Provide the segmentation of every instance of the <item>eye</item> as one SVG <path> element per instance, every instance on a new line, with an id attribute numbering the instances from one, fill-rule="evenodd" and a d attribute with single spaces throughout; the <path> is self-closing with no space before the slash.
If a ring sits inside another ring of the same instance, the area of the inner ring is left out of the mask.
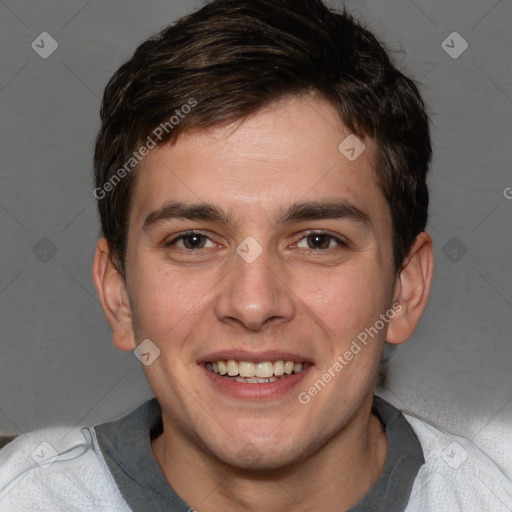
<path id="1" fill-rule="evenodd" d="M 316 250 L 324 250 L 333 248 L 337 246 L 348 247 L 348 244 L 339 238 L 335 236 L 328 233 L 322 232 L 313 232 L 304 236 L 297 244 L 298 247 Z"/>
<path id="2" fill-rule="evenodd" d="M 204 234 L 197 232 L 189 232 L 181 235 L 173 239 L 165 244 L 166 247 L 175 246 L 185 250 L 195 250 L 202 249 L 215 246 L 214 242 Z"/>

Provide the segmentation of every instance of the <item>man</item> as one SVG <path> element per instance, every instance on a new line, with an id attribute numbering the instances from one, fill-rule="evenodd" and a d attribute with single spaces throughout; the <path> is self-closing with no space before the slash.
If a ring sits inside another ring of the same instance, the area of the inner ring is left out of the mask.
<path id="1" fill-rule="evenodd" d="M 92 273 L 117 349 L 136 352 L 156 397 L 125 417 L 93 428 L 44 430 L 8 443 L 1 452 L 0 510 L 269 511 L 406 511 L 509 510 L 511 486 L 499 469 L 466 440 L 442 432 L 419 419 L 402 413 L 373 395 L 384 344 L 399 345 L 411 337 L 427 302 L 433 273 L 432 240 L 425 230 L 428 205 L 426 177 L 431 154 L 428 119 L 416 85 L 393 67 L 376 38 L 347 15 L 330 11 L 318 0 L 216 0 L 141 45 L 133 57 L 116 72 L 106 88 L 95 154 L 95 190 L 104 236 L 98 242 Z M 467 459 L 454 470 L 440 455 L 447 446 Z"/>

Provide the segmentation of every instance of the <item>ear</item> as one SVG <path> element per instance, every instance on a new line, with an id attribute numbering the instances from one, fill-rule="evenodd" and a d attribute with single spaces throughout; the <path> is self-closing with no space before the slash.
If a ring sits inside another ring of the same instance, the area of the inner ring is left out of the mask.
<path id="1" fill-rule="evenodd" d="M 136 346 L 133 333 L 132 316 L 128 293 L 127 293 L 125 281 L 113 263 L 108 243 L 105 238 L 101 238 L 97 244 L 92 270 L 93 279 L 99 296 L 102 308 L 113 332 L 113 341 L 115 346 L 119 349 L 125 351 L 135 350 Z"/>
<path id="2" fill-rule="evenodd" d="M 427 304 L 433 276 L 434 266 L 432 239 L 428 233 L 424 232 L 417 236 L 409 254 L 397 278 L 394 297 L 394 304 L 400 304 L 395 308 L 395 315 L 389 322 L 386 340 L 392 344 L 401 344 L 408 340 L 412 335 Z"/>

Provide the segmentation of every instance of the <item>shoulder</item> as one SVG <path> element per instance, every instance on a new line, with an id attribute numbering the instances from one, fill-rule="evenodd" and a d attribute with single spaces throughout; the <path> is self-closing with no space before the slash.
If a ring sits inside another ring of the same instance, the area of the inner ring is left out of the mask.
<path id="1" fill-rule="evenodd" d="M 416 434 L 423 450 L 425 462 L 418 473 L 412 490 L 407 512 L 434 510 L 438 512 L 474 511 L 493 510 L 493 512 L 512 510 L 512 482 L 508 474 L 471 441 L 463 437 L 447 433 L 426 421 L 407 413 L 402 413 Z"/>
<path id="2" fill-rule="evenodd" d="M 38 430 L 18 437 L 4 446 L 0 451 L 0 510 L 7 512 L 30 511 L 86 511 L 99 510 L 126 511 L 130 510 L 120 494 L 104 461 L 96 440 L 94 429 L 86 427 L 72 429 L 60 427 Z"/>

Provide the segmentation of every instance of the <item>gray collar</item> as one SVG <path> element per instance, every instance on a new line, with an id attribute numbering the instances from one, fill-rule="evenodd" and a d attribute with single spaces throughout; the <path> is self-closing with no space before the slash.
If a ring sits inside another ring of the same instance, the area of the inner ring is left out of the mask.
<path id="1" fill-rule="evenodd" d="M 95 429 L 99 445 L 106 463 L 124 499 L 134 512 L 189 512 L 190 508 L 174 491 L 167 481 L 152 452 L 150 442 L 162 432 L 161 409 L 155 397 L 140 406 L 131 413 L 121 419 L 96 426 Z M 375 396 L 372 411 L 380 420 L 384 426 L 388 442 L 388 453 L 382 473 L 376 483 L 364 498 L 348 512 L 403 512 L 407 505 L 415 478 L 424 461 L 423 453 L 419 442 L 410 425 L 396 408 L 381 398 Z"/>

